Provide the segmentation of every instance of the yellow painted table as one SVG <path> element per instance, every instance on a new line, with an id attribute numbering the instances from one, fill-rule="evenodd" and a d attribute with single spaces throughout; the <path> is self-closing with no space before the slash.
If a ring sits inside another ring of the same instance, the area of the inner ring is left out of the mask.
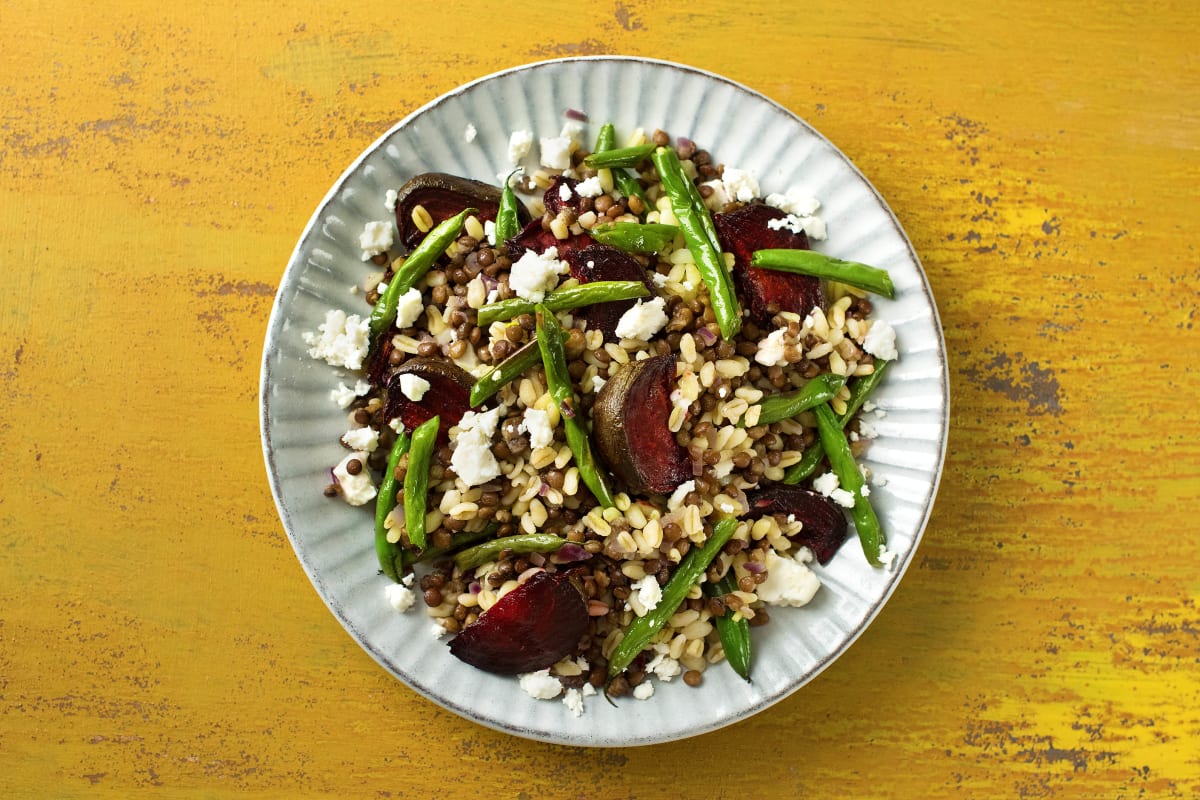
<path id="1" fill-rule="evenodd" d="M 0 740 L 0 797 L 280 796 L 669 798 L 844 797 L 1194 798 L 1200 795 L 1200 449 L 1197 220 L 1200 216 L 1200 12 L 1195 4 L 913 2 L 853 10 L 835 2 L 781 8 L 766 2 L 600 0 L 579 10 L 514 0 L 485 23 L 458 4 L 192 3 L 129 2 L 106 10 L 59 2 L 0 2 Z M 472 77 L 536 59 L 593 53 L 641 54 L 692 63 L 757 88 L 809 120 L 854 160 L 893 206 L 925 264 L 945 324 L 952 388 L 952 431 L 941 494 L 913 566 L 886 610 L 846 656 L 807 687 L 759 717 L 697 739 L 636 750 L 582 751 L 509 738 L 449 715 L 388 677 L 343 631 L 312 590 L 278 524 L 261 463 L 256 406 L 261 341 L 275 288 L 299 231 L 334 178 L 354 156 L 408 111 Z"/>

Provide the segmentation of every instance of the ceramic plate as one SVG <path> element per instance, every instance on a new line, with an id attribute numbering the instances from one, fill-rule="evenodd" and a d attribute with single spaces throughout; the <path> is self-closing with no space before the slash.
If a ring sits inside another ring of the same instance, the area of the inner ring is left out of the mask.
<path id="1" fill-rule="evenodd" d="M 520 736 L 573 745 L 620 746 L 650 744 L 711 731 L 761 711 L 799 689 L 839 657 L 880 611 L 912 559 L 933 503 L 944 455 L 948 418 L 947 368 L 936 308 L 918 258 L 886 203 L 847 158 L 803 120 L 759 94 L 720 76 L 671 63 L 616 57 L 551 60 L 501 72 L 457 88 L 408 116 L 368 148 L 339 178 L 313 215 L 288 264 L 270 318 L 261 373 L 261 430 L 270 483 L 284 527 L 309 578 L 339 622 L 380 665 L 416 691 L 465 718 Z M 716 161 L 756 173 L 764 195 L 800 186 L 821 200 L 829 234 L 818 250 L 888 269 L 898 290 L 894 301 L 879 299 L 875 314 L 895 327 L 900 355 L 874 400 L 885 412 L 865 462 L 880 481 L 871 494 L 892 550 L 899 554 L 892 570 L 870 568 L 853 536 L 826 568 L 818 568 L 823 587 L 804 609 L 771 609 L 772 623 L 754 632 L 753 684 L 722 667 L 707 670 L 702 688 L 656 681 L 657 693 L 645 702 L 626 697 L 615 706 L 594 695 L 577 718 L 559 701 L 536 701 L 523 693 L 514 679 L 485 674 L 454 659 L 419 607 L 399 615 L 388 605 L 372 545 L 372 506 L 355 508 L 322 496 L 331 468 L 345 454 L 337 439 L 347 429 L 346 413 L 330 401 L 330 389 L 351 377 L 307 356 L 301 333 L 316 330 L 330 307 L 365 315 L 363 298 L 349 290 L 365 278 L 358 237 L 367 221 L 389 219 L 383 196 L 419 172 L 442 171 L 495 183 L 507 168 L 509 133 L 525 128 L 538 136 L 558 136 L 567 109 L 583 111 L 591 121 L 584 136 L 593 139 L 600 123 L 613 122 L 621 138 L 637 127 L 690 137 L 711 151 Z"/>

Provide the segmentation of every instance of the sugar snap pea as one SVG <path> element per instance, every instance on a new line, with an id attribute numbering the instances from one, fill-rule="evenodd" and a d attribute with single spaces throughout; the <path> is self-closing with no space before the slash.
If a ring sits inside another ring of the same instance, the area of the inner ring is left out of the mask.
<path id="1" fill-rule="evenodd" d="M 738 521 L 732 517 L 718 521 L 702 546 L 692 548 L 680 563 L 662 590 L 662 596 L 656 607 L 631 622 L 609 659 L 608 676 L 610 680 L 626 669 L 659 632 L 685 599 L 690 589 L 703 575 L 705 571 L 736 530 Z"/>
<path id="2" fill-rule="evenodd" d="M 498 529 L 498 523 L 490 522 L 482 529 L 475 531 L 465 531 L 454 534 L 448 547 L 429 546 L 419 551 L 404 550 L 401 565 L 403 569 L 397 570 L 402 573 L 417 563 L 435 560 L 493 536 Z"/>
<path id="3" fill-rule="evenodd" d="M 596 281 L 549 292 L 542 303 L 552 311 L 566 310 L 599 303 L 648 297 L 650 293 L 642 281 Z M 534 312 L 537 304 L 517 297 L 485 305 L 478 310 L 477 324 L 483 328 L 495 322 L 512 319 L 523 314 Z"/>
<path id="4" fill-rule="evenodd" d="M 505 178 L 494 226 L 496 245 L 501 247 L 510 239 L 518 235 L 521 231 L 519 202 L 510 182 L 512 177 L 519 169 L 510 174 Z"/>
<path id="5" fill-rule="evenodd" d="M 654 152 L 656 146 L 652 143 L 621 148 L 616 148 L 590 154 L 584 161 L 586 166 L 594 169 L 634 167 Z"/>
<path id="6" fill-rule="evenodd" d="M 845 377 L 833 374 L 824 374 L 811 379 L 802 387 L 793 391 L 772 395 L 764 398 L 757 404 L 761 409 L 756 425 L 765 425 L 791 418 L 802 412 L 835 398 L 845 382 Z M 745 427 L 745 416 L 737 422 L 738 427 Z"/>
<path id="7" fill-rule="evenodd" d="M 612 168 L 611 172 L 614 184 L 627 198 L 637 196 L 643 204 L 642 216 L 651 206 L 643 188 L 636 178 L 623 168 Z M 615 128 L 611 123 L 607 123 L 600 128 L 594 153 L 601 153 L 613 150 L 615 146 Z"/>
<path id="8" fill-rule="evenodd" d="M 753 252 L 751 259 L 751 266 L 808 275 L 833 280 L 873 292 L 888 298 L 894 298 L 895 290 L 889 275 L 886 271 L 857 262 L 840 260 L 811 250 L 781 249 L 765 249 Z"/>
<path id="9" fill-rule="evenodd" d="M 652 158 L 671 203 L 672 209 L 680 224 L 688 248 L 709 291 L 711 303 L 722 337 L 730 341 L 740 329 L 742 322 L 740 307 L 716 240 L 710 237 L 708 230 L 713 224 L 704 203 L 695 203 L 691 182 L 684 174 L 677 155 L 672 148 L 661 147 L 654 151 Z"/>
<path id="10" fill-rule="evenodd" d="M 601 506 L 610 507 L 615 506 L 615 500 L 601 467 L 596 463 L 592 450 L 588 433 L 575 409 L 574 393 L 565 357 L 562 329 L 552 311 L 543 304 L 537 307 L 536 322 L 537 341 L 542 358 L 549 393 L 559 408 L 566 433 L 567 442 L 579 470 L 579 476 Z"/>
<path id="11" fill-rule="evenodd" d="M 532 367 L 541 363 L 541 356 L 536 342 L 528 342 L 475 380 L 469 395 L 469 406 L 475 408 L 494 395 L 504 386 Z"/>
<path id="12" fill-rule="evenodd" d="M 432 229 L 406 259 L 387 284 L 387 288 L 373 308 L 368 325 L 371 347 L 375 346 L 378 339 L 395 321 L 400 298 L 422 278 L 437 260 L 458 237 L 468 215 L 477 213 L 477 209 L 467 208 L 457 215 L 442 222 Z"/>
<path id="13" fill-rule="evenodd" d="M 633 223 L 620 222 L 598 225 L 592 228 L 589 233 L 596 241 L 630 252 L 647 254 L 660 252 L 673 242 L 679 230 L 677 226 L 655 223 Z"/>
<path id="14" fill-rule="evenodd" d="M 884 536 L 879 521 L 869 500 L 863 493 L 864 478 L 851 452 L 849 443 L 835 414 L 827 403 L 815 407 L 820 439 L 829 460 L 831 469 L 839 478 L 840 487 L 852 495 L 855 504 L 850 510 L 866 559 L 873 565 L 879 565 L 880 546 L 884 543 Z"/>
<path id="15" fill-rule="evenodd" d="M 414 547 L 421 548 L 425 547 L 426 533 L 425 523 L 430 461 L 435 445 L 440 423 L 440 417 L 435 416 L 417 427 L 412 434 L 409 455 L 409 461 L 404 483 L 404 503 L 406 530 L 410 544 Z"/>
<path id="16" fill-rule="evenodd" d="M 713 618 L 727 661 L 737 674 L 749 682 L 750 678 L 751 642 L 749 622 L 743 617 L 736 618 L 731 610 L 727 609 L 725 613 Z M 722 579 L 714 584 L 706 582 L 701 586 L 706 596 L 722 598 L 738 589 L 731 568 Z"/>
<path id="17" fill-rule="evenodd" d="M 459 552 L 454 558 L 455 564 L 460 570 L 467 571 L 489 562 L 497 560 L 503 551 L 508 550 L 514 553 L 548 553 L 557 551 L 567 540 L 553 534 L 538 533 L 540 534 L 521 534 L 489 540 Z"/>
<path id="18" fill-rule="evenodd" d="M 398 542 L 388 542 L 385 521 L 396 505 L 396 488 L 395 471 L 402 457 L 409 451 L 410 439 L 406 432 L 401 429 L 390 452 L 386 468 L 382 478 L 376 499 L 374 544 L 380 565 L 385 575 L 395 581 L 399 580 L 403 573 L 403 549 Z"/>

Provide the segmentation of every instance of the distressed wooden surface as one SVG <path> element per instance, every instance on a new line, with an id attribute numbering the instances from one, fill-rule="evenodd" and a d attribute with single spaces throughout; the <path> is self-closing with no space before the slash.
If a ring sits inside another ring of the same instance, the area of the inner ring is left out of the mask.
<path id="1" fill-rule="evenodd" d="M 804 3 L 782 16 L 774 2 L 603 0 L 584 7 L 513 1 L 484 25 L 460 4 L 425 3 L 418 14 L 397 3 L 128 3 L 99 9 L 57 2 L 0 2 L 0 656 L 0 794 L 7 797 L 246 796 L 611 798 L 874 797 L 1200 797 L 1200 533 L 1196 222 L 1200 214 L 1200 14 L 1194 4 L 912 2 L 853 11 L 839 3 Z M 952 430 L 941 494 L 914 565 L 886 610 L 847 655 L 805 689 L 756 718 L 695 740 L 636 750 L 583 751 L 512 739 L 453 717 L 394 682 L 351 642 L 311 589 L 278 524 L 262 468 L 255 407 L 260 349 L 274 289 L 299 232 L 336 174 L 394 120 L 464 80 L 534 59 L 593 53 L 641 54 L 692 63 L 751 85 L 807 118 L 859 165 L 894 208 L 925 264 L 945 325 L 952 386 Z"/>

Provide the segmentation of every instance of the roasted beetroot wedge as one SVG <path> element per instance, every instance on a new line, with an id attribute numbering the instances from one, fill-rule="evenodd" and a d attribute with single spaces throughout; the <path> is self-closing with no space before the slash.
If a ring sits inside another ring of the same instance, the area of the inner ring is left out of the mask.
<path id="1" fill-rule="evenodd" d="M 416 246 L 425 236 L 413 220 L 412 213 L 416 206 L 422 206 L 429 214 L 434 225 L 459 213 L 465 208 L 472 207 L 479 209 L 479 220 L 494 220 L 498 209 L 501 196 L 500 188 L 482 182 L 442 173 L 425 173 L 412 178 L 397 192 L 396 217 L 401 242 L 410 248 Z M 522 204 L 520 218 L 523 224 L 529 222 L 529 214 Z"/>
<path id="2" fill-rule="evenodd" d="M 721 246 L 736 257 L 733 273 L 736 288 L 754 321 L 760 325 L 768 326 L 777 311 L 790 311 L 805 317 L 815 306 L 824 307 L 824 293 L 817 278 L 749 266 L 752 252 L 762 249 L 809 249 L 807 235 L 783 229 L 775 230 L 768 227 L 768 222 L 786 217 L 783 211 L 761 203 L 752 203 L 730 212 L 713 214 L 713 219 Z"/>
<path id="3" fill-rule="evenodd" d="M 540 218 L 525 225 L 521 232 L 506 243 L 507 252 L 512 261 L 516 261 L 528 250 L 541 254 L 551 247 L 556 247 L 560 258 L 565 258 L 567 253 L 593 243 L 592 238 L 586 234 L 571 234 L 564 240 L 558 239 L 553 233 L 542 226 L 542 221 Z"/>
<path id="4" fill-rule="evenodd" d="M 449 647 L 453 655 L 474 667 L 497 674 L 515 674 L 532 672 L 548 668 L 573 652 L 587 631 L 589 618 L 584 596 L 570 578 L 560 573 L 553 574 L 542 571 L 536 573 L 503 597 L 451 641 Z"/>
<path id="5" fill-rule="evenodd" d="M 623 482 L 631 494 L 669 493 L 692 477 L 692 463 L 687 451 L 677 443 L 668 426 L 672 405 L 670 394 L 675 377 L 676 357 L 669 354 L 627 363 L 608 381 L 597 395 L 593 408 L 593 434 L 599 455 L 611 472 Z"/>
<path id="6" fill-rule="evenodd" d="M 833 501 L 815 491 L 785 484 L 775 484 L 746 494 L 749 504 L 748 518 L 757 519 L 764 516 L 791 515 L 803 524 L 803 529 L 792 541 L 810 548 L 820 564 L 827 564 L 847 537 L 848 527 L 844 513 Z"/>
<path id="7" fill-rule="evenodd" d="M 436 415 L 440 416 L 439 437 L 445 439 L 450 427 L 458 423 L 469 408 L 469 394 L 475 378 L 451 361 L 443 359 L 419 357 L 407 361 L 396 369 L 388 381 L 385 419 L 389 422 L 398 417 L 409 432 Z M 401 377 L 406 374 L 416 375 L 429 382 L 430 386 L 420 401 L 415 401 L 406 396 L 401 389 Z"/>
<path id="8" fill-rule="evenodd" d="M 578 214 L 582 209 L 582 198 L 574 191 L 579 181 L 562 176 L 556 176 L 543 196 L 545 210 L 556 217 L 564 207 L 570 208 Z"/>
<path id="9" fill-rule="evenodd" d="M 577 249 L 571 249 L 562 257 L 568 262 L 571 275 L 582 283 L 598 281 L 640 281 L 646 285 L 652 296 L 657 294 L 653 285 L 647 278 L 646 271 L 634 257 L 619 249 L 606 244 L 594 243 Z M 588 329 L 600 329 L 608 341 L 616 341 L 615 330 L 621 316 L 637 302 L 633 300 L 624 300 L 597 304 L 580 309 L 574 316 L 578 320 L 586 320 Z"/>

